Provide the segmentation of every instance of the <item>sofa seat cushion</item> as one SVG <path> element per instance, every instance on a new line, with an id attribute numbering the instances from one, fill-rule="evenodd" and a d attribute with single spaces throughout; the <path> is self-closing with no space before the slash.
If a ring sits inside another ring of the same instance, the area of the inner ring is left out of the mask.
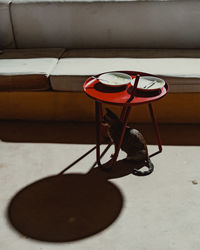
<path id="1" fill-rule="evenodd" d="M 82 91 L 82 86 L 84 82 L 89 76 L 109 71 L 129 70 L 136 71 L 147 72 L 162 78 L 169 83 L 169 92 L 200 92 L 200 50 L 125 50 L 74 50 L 65 52 L 60 60 L 51 74 L 50 79 L 51 85 L 53 90 L 64 91 Z"/>
<path id="2" fill-rule="evenodd" d="M 56 65 L 59 57 L 60 57 L 64 50 L 62 49 L 50 49 L 16 50 L 9 49 L 11 50 L 4 50 L 0 57 L 0 91 L 31 90 L 48 90 L 50 87 L 49 80 L 48 78 L 50 73 Z"/>

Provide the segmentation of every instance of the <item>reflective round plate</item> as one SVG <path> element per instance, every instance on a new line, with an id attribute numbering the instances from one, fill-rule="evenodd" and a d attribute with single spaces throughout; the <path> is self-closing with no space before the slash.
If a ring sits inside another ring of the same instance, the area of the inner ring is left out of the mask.
<path id="1" fill-rule="evenodd" d="M 165 81 L 162 79 L 157 77 L 149 76 L 141 76 L 139 80 L 139 82 L 137 88 L 142 90 L 145 91 L 151 91 L 160 89 L 165 86 Z"/>
<path id="2" fill-rule="evenodd" d="M 132 77 L 127 74 L 118 72 L 111 72 L 109 73 L 105 73 L 99 76 L 98 79 L 102 84 L 108 85 L 114 87 L 123 86 L 121 85 L 126 85 L 131 82 L 132 78 Z"/>

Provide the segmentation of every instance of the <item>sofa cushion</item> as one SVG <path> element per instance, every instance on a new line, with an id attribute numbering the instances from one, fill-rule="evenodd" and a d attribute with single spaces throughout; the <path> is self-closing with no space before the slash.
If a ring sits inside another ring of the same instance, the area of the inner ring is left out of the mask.
<path id="1" fill-rule="evenodd" d="M 169 91 L 174 92 L 200 92 L 200 50 L 74 50 L 65 52 L 53 71 L 50 76 L 50 80 L 52 89 L 60 91 L 82 91 L 82 86 L 84 82 L 89 76 L 109 71 L 129 70 L 145 72 L 156 75 L 166 80 L 169 84 Z"/>
<path id="2" fill-rule="evenodd" d="M 12 0 L 11 10 L 16 42 L 19 48 L 48 47 L 81 48 L 200 48 L 200 27 L 199 23 L 200 9 L 200 1 L 192 0 L 188 1 L 182 0 L 174 1 L 152 0 L 76 0 Z"/>
<path id="3" fill-rule="evenodd" d="M 9 9 L 11 1 L 9 0 L 0 0 L 0 50 L 4 48 L 14 48 L 15 46 L 15 42 L 14 42 L 12 26 L 11 22 L 10 13 L 10 9 Z"/>
<path id="4" fill-rule="evenodd" d="M 61 55 L 64 50 L 62 49 L 46 49 L 38 50 L 40 49 L 30 50 L 19 50 L 11 49 L 9 50 L 4 50 L 0 57 L 0 91 L 28 90 L 46 90 L 50 88 L 49 80 L 48 77 L 50 73 L 56 65 L 58 61 L 58 59 Z"/>

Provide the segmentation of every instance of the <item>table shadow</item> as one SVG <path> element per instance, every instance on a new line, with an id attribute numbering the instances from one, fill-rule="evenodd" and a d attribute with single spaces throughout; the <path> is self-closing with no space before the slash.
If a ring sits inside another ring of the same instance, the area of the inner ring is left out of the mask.
<path id="1" fill-rule="evenodd" d="M 61 174 L 47 177 L 37 181 L 27 186 L 18 192 L 12 199 L 8 207 L 7 212 L 8 220 L 15 229 L 24 235 L 33 239 L 50 242 L 69 242 L 83 239 L 98 233 L 110 226 L 118 217 L 123 207 L 123 197 L 119 188 L 109 181 L 99 173 L 95 171 L 95 174 Z"/>
<path id="2" fill-rule="evenodd" d="M 125 84 L 125 86 L 115 87 L 113 89 L 113 86 L 105 85 L 100 83 L 96 83 L 98 84 L 95 84 L 94 89 L 101 92 L 106 93 L 116 93 L 124 91 L 127 87 Z"/>
<path id="3" fill-rule="evenodd" d="M 70 174 L 66 174 L 66 172 L 89 154 L 97 148 L 95 146 L 64 169 L 57 175 L 49 176 L 34 182 L 20 190 L 11 200 L 7 209 L 7 216 L 8 220 L 13 227 L 24 235 L 36 240 L 51 242 L 70 242 L 86 238 L 98 233 L 104 230 L 112 224 L 118 217 L 123 207 L 123 196 L 119 188 L 108 180 L 123 177 L 133 173 L 133 168 L 141 169 L 144 165 L 140 163 L 133 163 L 123 160 L 117 161 L 116 166 L 109 171 L 102 171 L 94 162 L 87 174 L 76 173 Z"/>

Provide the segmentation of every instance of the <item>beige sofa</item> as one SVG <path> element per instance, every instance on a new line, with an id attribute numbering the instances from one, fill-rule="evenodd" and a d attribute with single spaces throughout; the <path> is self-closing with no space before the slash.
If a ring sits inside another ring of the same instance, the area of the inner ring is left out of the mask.
<path id="1" fill-rule="evenodd" d="M 3 50 L 0 54 L 0 119 L 62 120 L 89 121 L 94 121 L 94 104 L 82 91 L 83 82 L 91 75 L 112 70 L 132 70 L 152 73 L 166 80 L 169 84 L 169 92 L 167 96 L 154 104 L 157 116 L 160 122 L 200 122 L 199 106 L 200 82 L 200 1 L 187 1 L 179 0 L 171 1 L 147 0 L 139 1 L 129 0 L 125 1 L 115 0 L 99 1 L 51 0 L 0 0 L 0 50 Z M 148 122 L 149 118 L 145 107 L 141 106 L 134 109 L 133 121 Z"/>

